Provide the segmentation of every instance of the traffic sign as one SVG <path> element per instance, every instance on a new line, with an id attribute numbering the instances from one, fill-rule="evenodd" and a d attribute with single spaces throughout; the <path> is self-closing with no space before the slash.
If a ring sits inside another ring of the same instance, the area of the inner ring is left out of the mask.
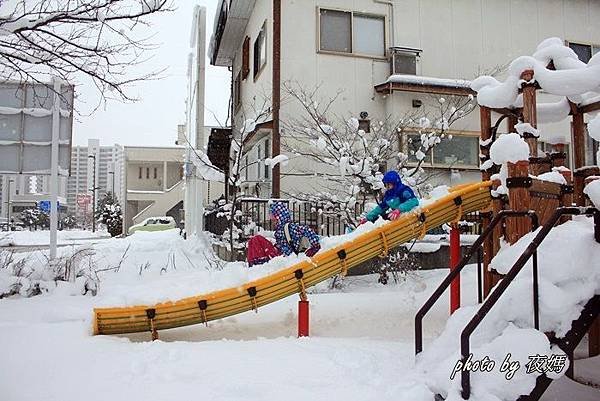
<path id="1" fill-rule="evenodd" d="M 38 204 L 38 209 L 46 213 L 50 213 L 51 206 L 51 202 L 49 201 L 44 201 L 39 201 Z M 57 200 L 57 209 L 59 208 L 60 204 Z"/>

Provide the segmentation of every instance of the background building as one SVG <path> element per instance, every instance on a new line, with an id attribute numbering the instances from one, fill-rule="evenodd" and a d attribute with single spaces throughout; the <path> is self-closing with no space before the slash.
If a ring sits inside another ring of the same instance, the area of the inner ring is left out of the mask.
<path id="1" fill-rule="evenodd" d="M 91 214 L 91 204 L 93 183 L 96 182 L 96 203 L 107 192 L 114 193 L 121 204 L 125 198 L 124 174 L 123 169 L 123 147 L 117 144 L 110 146 L 100 146 L 99 139 L 88 139 L 88 146 L 73 146 L 71 158 L 71 174 L 68 180 L 67 195 L 69 206 L 69 213 L 75 215 L 77 219 L 82 219 L 86 216 Z M 96 173 L 95 180 L 93 179 L 94 165 L 94 159 L 96 166 Z M 89 202 L 81 201 L 86 198 Z M 92 154 L 95 158 L 88 157 Z"/>
<path id="2" fill-rule="evenodd" d="M 124 233 L 133 225 L 140 223 L 147 217 L 172 216 L 179 225 L 182 218 L 184 189 L 183 180 L 183 163 L 185 147 L 149 147 L 125 146 L 123 170 L 125 175 L 125 183 L 126 189 L 124 206 Z"/>
<path id="3" fill-rule="evenodd" d="M 197 6 L 193 16 L 187 74 L 188 82 L 188 92 L 186 102 L 186 124 L 178 126 L 178 139 L 175 143 L 186 146 L 185 163 L 185 227 L 187 235 L 193 235 L 203 230 L 204 207 L 223 193 L 224 184 L 217 180 L 213 170 L 206 168 L 206 156 L 211 128 L 204 126 L 205 85 L 206 33 L 206 8 Z"/>
<path id="4" fill-rule="evenodd" d="M 0 217 L 4 219 L 9 218 L 17 222 L 20 221 L 20 214 L 23 210 L 28 209 L 37 208 L 40 201 L 50 201 L 49 176 L 19 175 L 0 175 Z M 69 206 L 66 194 L 67 181 L 66 177 L 59 176 L 58 196 L 59 208 L 59 220 L 66 215 Z"/>

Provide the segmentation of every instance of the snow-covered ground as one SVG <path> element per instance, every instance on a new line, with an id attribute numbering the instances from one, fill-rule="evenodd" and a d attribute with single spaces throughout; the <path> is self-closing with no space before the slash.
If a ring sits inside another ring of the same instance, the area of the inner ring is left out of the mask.
<path id="1" fill-rule="evenodd" d="M 0 231 L 0 247 L 9 246 L 33 246 L 48 245 L 50 240 L 50 230 L 44 230 L 30 231 L 27 230 L 23 231 L 16 231 L 6 232 Z M 93 232 L 90 230 L 78 230 L 68 230 L 58 231 L 57 242 L 59 245 L 70 244 L 80 244 L 90 241 L 111 238 L 107 231 L 99 231 Z"/>
<path id="2" fill-rule="evenodd" d="M 390 400 L 431 401 L 440 381 L 440 371 L 447 379 L 452 368 L 443 368 L 454 356 L 458 339 L 449 346 L 448 341 L 456 325 L 472 312 L 476 298 L 474 266 L 468 267 L 462 276 L 463 307 L 445 328 L 448 317 L 448 296 L 447 292 L 425 319 L 425 355 L 415 366 L 414 349 L 414 314 L 447 273 L 447 269 L 413 272 L 401 283 L 381 286 L 375 276 L 347 277 L 343 290 L 329 290 L 324 283 L 310 290 L 311 338 L 296 339 L 297 297 L 291 297 L 263 308 L 219 321 L 160 332 L 160 341 L 149 342 L 149 333 L 114 336 L 91 336 L 92 311 L 95 306 L 118 306 L 167 300 L 237 285 L 284 266 L 283 260 L 249 270 L 242 263 L 218 264 L 205 238 L 183 241 L 176 230 L 155 233 L 137 233 L 124 239 L 106 239 L 92 245 L 59 248 L 59 256 L 67 257 L 79 248 L 93 251 L 82 265 L 94 265 L 100 279 L 96 296 L 81 295 L 84 283 L 82 276 L 74 283 L 47 281 L 42 294 L 28 298 L 17 295 L 0 300 L 0 341 L 2 352 L 0 360 L 0 392 L 2 401 L 51 400 L 185 400 L 199 397 L 218 400 Z M 503 336 L 509 329 L 497 317 L 492 320 L 494 328 L 478 338 L 499 348 L 478 348 L 499 360 L 504 350 L 546 351 L 534 342 L 519 344 L 521 331 L 511 329 L 514 336 Z M 564 394 L 564 388 L 581 395 L 581 400 L 594 399 L 596 390 L 563 379 L 553 387 L 554 394 Z M 567 226 L 589 237 L 589 221 L 579 219 Z M 39 275 L 26 280 L 44 279 L 43 257 L 36 266 L 32 255 L 27 264 Z M 524 319 L 515 323 L 527 326 L 530 320 L 528 308 L 520 306 Z M 432 372 L 426 363 L 436 360 L 442 368 Z M 508 247 L 499 261 L 512 259 L 513 255 Z M 11 274 L 0 268 L 0 283 Z M 446 344 L 450 349 L 440 350 L 436 343 Z M 341 240 L 332 238 L 326 246 L 331 246 Z M 553 275 L 544 289 L 556 280 Z M 571 268 L 582 275 L 586 271 Z M 559 231 L 557 240 L 566 233 Z"/>
<path id="3" fill-rule="evenodd" d="M 416 273 L 403 283 L 382 287 L 373 276 L 347 278 L 345 290 L 329 292 L 324 285 L 316 288 L 311 295 L 311 338 L 296 339 L 297 297 L 292 297 L 259 310 L 258 314 L 251 312 L 212 323 L 207 327 L 200 325 L 160 332 L 161 341 L 149 342 L 149 333 L 117 337 L 90 337 L 91 311 L 103 296 L 121 288 L 104 285 L 97 297 L 71 296 L 57 292 L 31 298 L 13 298 L 0 300 L 0 343 L 4 352 L 0 362 L 0 392 L 4 401 L 29 400 L 185 400 L 199 397 L 218 400 L 328 400 L 335 399 L 358 400 L 420 400 L 429 392 L 413 374 L 413 314 L 446 272 L 439 270 Z M 447 315 L 448 301 L 444 300 L 434 311 L 426 324 L 428 337 L 438 333 Z M 464 280 L 474 283 L 474 272 L 469 272 Z M 467 292 L 474 294 L 473 286 L 465 284 Z M 151 277 L 142 275 L 141 280 L 154 281 Z"/>

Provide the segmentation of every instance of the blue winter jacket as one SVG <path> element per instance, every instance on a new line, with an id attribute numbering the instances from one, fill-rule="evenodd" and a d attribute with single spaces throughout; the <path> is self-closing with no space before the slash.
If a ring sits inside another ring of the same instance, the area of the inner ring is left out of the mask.
<path id="1" fill-rule="evenodd" d="M 411 188 L 402 183 L 400 177 L 396 174 L 397 179 L 393 182 L 394 187 L 385 191 L 383 201 L 366 215 L 367 220 L 373 222 L 380 216 L 384 215 L 389 209 L 395 209 L 399 210 L 403 213 L 411 210 L 419 205 L 419 202 Z"/>
<path id="2" fill-rule="evenodd" d="M 319 237 L 313 230 L 306 226 L 294 223 L 292 223 L 290 212 L 286 205 L 280 202 L 276 202 L 271 205 L 270 209 L 271 215 L 277 218 L 277 225 L 274 234 L 276 241 L 276 246 L 281 253 L 287 256 L 293 253 L 298 253 L 299 246 L 302 238 L 306 237 L 311 245 L 310 249 L 315 253 L 320 249 Z M 285 226 L 287 223 L 291 239 L 291 243 L 287 240 L 285 232 Z"/>

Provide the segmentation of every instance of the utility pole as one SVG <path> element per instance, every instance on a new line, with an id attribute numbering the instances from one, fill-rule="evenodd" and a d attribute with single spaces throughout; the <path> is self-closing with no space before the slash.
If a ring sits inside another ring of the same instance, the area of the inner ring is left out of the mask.
<path id="1" fill-rule="evenodd" d="M 90 189 L 92 192 L 92 232 L 95 232 L 96 224 L 95 216 L 96 210 L 96 190 L 98 189 L 96 186 L 96 156 L 93 154 L 91 154 L 87 157 L 93 159 L 93 171 L 92 188 Z"/>

